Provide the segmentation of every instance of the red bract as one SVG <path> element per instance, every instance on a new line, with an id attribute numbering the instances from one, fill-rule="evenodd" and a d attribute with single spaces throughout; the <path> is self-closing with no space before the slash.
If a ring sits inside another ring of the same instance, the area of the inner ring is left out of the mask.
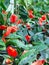
<path id="1" fill-rule="evenodd" d="M 17 25 L 21 23 L 23 21 L 21 19 L 16 22 Z"/>
<path id="2" fill-rule="evenodd" d="M 32 13 L 27 14 L 29 15 L 29 19 L 30 17 L 31 19 L 35 17 L 34 16 Z"/>
<path id="3" fill-rule="evenodd" d="M 27 12 L 32 14 L 33 12 L 34 11 L 30 10 Z"/>
<path id="4" fill-rule="evenodd" d="M 27 29 L 30 30 L 30 28 L 31 28 L 29 24 L 26 24 Z"/>
<path id="5" fill-rule="evenodd" d="M 45 23 L 48 24 L 48 22 Z"/>
<path id="6" fill-rule="evenodd" d="M 10 27 L 7 27 L 7 29 L 3 36 L 6 37 L 10 35 L 12 27 L 8 26 Z"/>
<path id="7" fill-rule="evenodd" d="M 8 13 L 4 10 L 2 10 L 2 14 L 6 14 Z"/>
<path id="8" fill-rule="evenodd" d="M 46 20 L 46 15 L 42 15 L 42 17 L 41 17 L 43 21 Z"/>
<path id="9" fill-rule="evenodd" d="M 46 60 L 37 60 L 37 61 L 31 64 L 32 65 L 44 65 L 45 61 Z"/>
<path id="10" fill-rule="evenodd" d="M 8 27 L 7 28 L 7 29 L 3 36 L 6 37 L 10 35 L 10 33 L 16 32 L 18 29 L 18 27 L 14 26 L 10 26 Z"/>
<path id="11" fill-rule="evenodd" d="M 31 37 L 32 36 L 26 35 L 25 38 L 27 41 L 28 43 L 30 41 Z"/>
<path id="12" fill-rule="evenodd" d="M 8 27 L 7 26 L 3 25 L 0 25 L 0 30 L 4 30 Z"/>
<path id="13" fill-rule="evenodd" d="M 11 33 L 16 32 L 18 29 L 18 27 L 14 26 L 12 26 Z"/>
<path id="14" fill-rule="evenodd" d="M 34 18 L 34 15 L 32 13 L 34 12 L 31 10 L 28 11 L 29 18 Z"/>
<path id="15" fill-rule="evenodd" d="M 42 18 L 39 18 L 39 20 L 38 24 L 41 26 L 42 26 L 42 22 L 43 22 Z"/>
<path id="16" fill-rule="evenodd" d="M 13 48 L 14 47 L 8 46 L 6 50 L 7 50 L 8 55 L 9 55 L 15 58 L 16 57 L 18 56 L 18 52 Z"/>
<path id="17" fill-rule="evenodd" d="M 42 22 L 43 22 L 42 18 L 39 18 L 39 21 Z"/>
<path id="18" fill-rule="evenodd" d="M 6 43 L 6 39 L 3 37 L 2 36 L 2 41 Z"/>
<path id="19" fill-rule="evenodd" d="M 40 21 L 37 23 L 41 26 L 42 26 L 42 22 Z"/>
<path id="20" fill-rule="evenodd" d="M 15 14 L 12 14 L 10 17 L 10 21 L 11 23 L 15 23 L 18 18 Z"/>
<path id="21" fill-rule="evenodd" d="M 10 64 L 12 61 L 10 59 L 6 59 L 5 63 L 8 64 Z"/>
<path id="22" fill-rule="evenodd" d="M 42 25 L 42 24 L 46 19 L 46 15 L 42 15 L 42 16 L 43 17 L 39 18 L 39 22 L 38 22 L 41 27 Z"/>

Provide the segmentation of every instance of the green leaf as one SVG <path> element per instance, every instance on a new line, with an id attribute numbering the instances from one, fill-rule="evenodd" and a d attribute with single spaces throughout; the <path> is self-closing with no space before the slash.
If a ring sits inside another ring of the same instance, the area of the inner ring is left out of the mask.
<path id="1" fill-rule="evenodd" d="M 33 49 L 30 50 L 26 53 L 20 57 L 20 61 L 19 64 L 22 65 L 23 65 L 30 62 L 35 60 L 38 53 L 48 48 L 47 47 L 45 44 L 41 43 L 40 44 L 32 47 Z M 25 61 L 25 62 L 24 63 L 24 61 Z"/>
<path id="2" fill-rule="evenodd" d="M 7 9 L 5 4 L 2 2 L 0 4 L 3 9 L 6 10 Z"/>
<path id="3" fill-rule="evenodd" d="M 9 6 L 10 0 L 5 0 L 6 7 L 7 6 Z"/>
<path id="4" fill-rule="evenodd" d="M 49 63 L 45 63 L 44 65 L 49 65 Z"/>
<path id="5" fill-rule="evenodd" d="M 17 47 L 22 48 L 26 50 L 28 50 L 32 48 L 32 45 L 31 44 L 27 45 L 25 45 L 24 41 L 21 41 L 17 39 L 13 39 L 9 40 L 6 44 L 6 46 L 11 45 L 13 45 Z"/>
<path id="6" fill-rule="evenodd" d="M 6 50 L 6 47 L 2 47 L 1 49 L 0 47 L 0 50 Z"/>
<path id="7" fill-rule="evenodd" d="M 16 45 L 20 48 L 25 48 L 24 42 L 22 42 L 18 40 L 12 40 L 12 42 L 16 43 Z"/>
<path id="8" fill-rule="evenodd" d="M 3 15 L 0 11 L 0 24 L 3 25 L 4 24 L 4 20 Z"/>
<path id="9" fill-rule="evenodd" d="M 46 45 L 49 46 L 49 38 L 48 36 L 45 40 Z"/>
<path id="10" fill-rule="evenodd" d="M 25 0 L 19 0 L 19 3 L 22 5 L 26 6 L 25 2 L 23 1 Z"/>
<path id="11" fill-rule="evenodd" d="M 28 18 L 28 14 L 25 8 L 23 7 L 25 6 L 20 5 L 19 8 L 19 12 L 20 18 L 21 18 L 25 20 Z"/>
<path id="12" fill-rule="evenodd" d="M 49 62 L 49 58 L 47 58 L 47 62 Z"/>
<path id="13" fill-rule="evenodd" d="M 41 51 L 42 51 L 48 48 L 44 43 L 40 43 L 40 44 L 33 47 L 33 49 L 35 49 L 40 52 Z"/>
<path id="14" fill-rule="evenodd" d="M 21 41 L 17 39 L 10 39 L 6 44 L 6 46 L 11 45 L 13 45 L 20 48 L 25 48 L 25 46 L 24 42 Z"/>
<path id="15" fill-rule="evenodd" d="M 4 2 L 6 0 L 0 0 L 0 2 Z"/>
<path id="16" fill-rule="evenodd" d="M 0 50 L 5 50 L 6 49 L 5 44 L 0 38 Z"/>
<path id="17" fill-rule="evenodd" d="M 6 38 L 15 39 L 22 39 L 22 37 L 21 36 L 14 33 L 12 34 L 11 34 Z"/>
<path id="18" fill-rule="evenodd" d="M 37 52 L 34 52 L 37 50 L 34 49 L 29 50 L 27 53 L 26 53 L 20 57 L 20 61 L 18 65 L 23 65 L 30 62 L 35 60 L 36 58 Z"/>
<path id="19" fill-rule="evenodd" d="M 5 44 L 0 38 L 0 45 L 4 47 L 5 45 Z"/>

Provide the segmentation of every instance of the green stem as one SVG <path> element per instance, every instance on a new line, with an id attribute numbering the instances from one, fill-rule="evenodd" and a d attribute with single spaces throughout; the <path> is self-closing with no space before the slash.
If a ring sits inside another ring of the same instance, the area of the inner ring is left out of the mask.
<path id="1" fill-rule="evenodd" d="M 15 8 L 14 12 L 16 15 L 16 0 L 14 0 L 14 8 Z"/>
<path id="2" fill-rule="evenodd" d="M 13 65 L 16 65 L 15 59 L 14 57 Z"/>

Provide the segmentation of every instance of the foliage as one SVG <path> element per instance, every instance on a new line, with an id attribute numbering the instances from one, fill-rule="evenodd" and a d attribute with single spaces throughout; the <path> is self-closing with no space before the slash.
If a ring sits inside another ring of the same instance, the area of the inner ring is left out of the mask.
<path id="1" fill-rule="evenodd" d="M 12 62 L 11 64 L 14 65 L 32 65 L 30 64 L 34 62 L 34 61 L 43 59 L 46 60 L 44 65 L 47 65 L 45 64 L 49 65 L 49 61 L 46 59 L 49 59 L 49 0 L 19 0 L 14 0 L 14 3 L 15 5 L 15 1 L 16 1 L 16 6 L 14 5 L 14 14 L 18 17 L 18 20 L 16 22 L 12 23 L 10 19 L 11 15 L 12 15 L 11 11 L 7 12 L 6 11 L 8 7 L 10 1 L 8 0 L 0 0 L 0 60 L 1 58 L 1 57 L 5 59 L 3 60 L 2 61 L 4 65 L 6 63 L 6 59 L 8 58 L 13 61 Z M 18 57 L 15 58 L 8 55 L 7 50 L 6 50 L 8 46 L 12 46 L 13 48 L 17 50 L 18 54 Z M 4 30 L 2 29 L 1 25 L 5 25 L 7 28 Z M 15 18 L 15 17 L 12 16 L 12 18 Z M 31 9 L 32 13 L 30 11 Z M 26 37 L 27 34 L 27 39 Z M 44 14 L 44 18 L 43 16 Z M 15 19 L 11 19 L 13 20 Z M 14 26 L 16 27 L 13 27 Z M 24 52 L 25 51 L 27 52 Z"/>

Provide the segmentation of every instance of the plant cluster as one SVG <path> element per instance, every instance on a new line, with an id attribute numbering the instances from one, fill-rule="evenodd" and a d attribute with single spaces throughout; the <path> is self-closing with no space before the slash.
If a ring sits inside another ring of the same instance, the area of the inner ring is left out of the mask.
<path id="1" fill-rule="evenodd" d="M 6 10 L 7 10 L 9 4 L 9 0 L 0 0 L 0 65 L 5 65 L 3 64 L 8 65 L 8 64 L 15 65 L 49 65 L 49 0 L 14 0 L 14 13 L 11 13 L 11 11 L 7 12 Z"/>

